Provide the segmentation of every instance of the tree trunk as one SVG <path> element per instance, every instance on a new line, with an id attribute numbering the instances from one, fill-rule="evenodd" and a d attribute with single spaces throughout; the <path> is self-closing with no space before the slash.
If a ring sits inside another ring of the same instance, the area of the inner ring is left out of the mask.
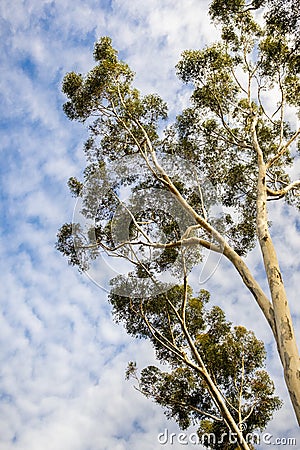
<path id="1" fill-rule="evenodd" d="M 269 286 L 272 300 L 276 333 L 274 333 L 278 350 L 283 367 L 285 380 L 297 419 L 300 426 L 300 360 L 287 298 L 276 253 L 269 231 L 268 223 L 267 200 L 266 177 L 266 167 L 261 149 L 257 140 L 256 131 L 256 127 L 257 119 L 254 119 L 252 125 L 252 132 L 253 144 L 258 156 L 258 172 L 257 195 L 257 233 Z"/>

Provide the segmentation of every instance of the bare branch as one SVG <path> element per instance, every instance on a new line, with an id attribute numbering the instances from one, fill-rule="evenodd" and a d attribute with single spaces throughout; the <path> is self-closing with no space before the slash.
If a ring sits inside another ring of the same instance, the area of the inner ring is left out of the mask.
<path id="1" fill-rule="evenodd" d="M 252 414 L 254 409 L 258 402 L 257 400 L 256 402 L 254 402 L 250 409 L 250 412 L 244 417 L 240 423 L 240 425 L 245 422 L 246 422 L 246 421 L 251 415 Z"/>
<path id="2" fill-rule="evenodd" d="M 292 183 L 285 188 L 278 190 L 273 190 L 267 187 L 267 191 L 268 195 L 273 196 L 277 196 L 281 198 L 282 197 L 286 195 L 290 190 L 299 189 L 300 187 L 300 180 L 297 180 Z"/>
<path id="3" fill-rule="evenodd" d="M 283 156 L 288 149 L 291 144 L 295 141 L 300 134 L 300 127 L 288 141 L 286 144 L 279 146 L 277 154 L 272 158 L 266 162 L 266 169 L 270 168 L 275 162 Z"/>
<path id="4" fill-rule="evenodd" d="M 184 407 L 188 409 L 191 409 L 200 414 L 207 416 L 216 421 L 223 422 L 224 420 L 224 419 L 211 414 L 201 409 L 190 404 L 188 404 L 184 402 L 176 402 L 176 404 L 177 404 Z"/>

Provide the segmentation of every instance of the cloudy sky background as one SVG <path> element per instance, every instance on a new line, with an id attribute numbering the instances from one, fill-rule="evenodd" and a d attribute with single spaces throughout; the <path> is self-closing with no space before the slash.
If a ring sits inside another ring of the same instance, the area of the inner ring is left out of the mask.
<path id="1" fill-rule="evenodd" d="M 87 133 L 81 125 L 67 120 L 62 113 L 63 96 L 60 91 L 62 78 L 66 72 L 73 70 L 84 73 L 91 69 L 93 42 L 102 35 L 110 35 L 120 54 L 137 74 L 135 85 L 145 93 L 158 92 L 170 105 L 171 113 L 179 111 L 186 102 L 187 91 L 176 78 L 174 67 L 183 49 L 200 47 L 214 39 L 217 34 L 207 18 L 208 1 L 150 0 L 146 2 L 122 0 L 65 0 L 49 2 L 37 0 L 2 0 L 0 5 L 1 61 L 0 95 L 1 103 L 1 239 L 0 380 L 0 449 L 7 450 L 108 450 L 183 448 L 180 444 L 160 446 L 156 436 L 166 428 L 177 433 L 177 426 L 166 420 L 161 409 L 145 399 L 124 378 L 127 361 L 136 360 L 141 368 L 154 361 L 151 347 L 146 342 L 129 339 L 121 327 L 112 322 L 105 292 L 66 263 L 54 248 L 57 229 L 72 218 L 74 203 L 65 183 L 71 175 L 79 176 L 84 165 L 82 146 Z M 215 274 L 205 286 L 213 291 L 212 300 L 225 309 L 228 319 L 252 329 L 266 343 L 268 351 L 268 369 L 276 383 L 277 391 L 285 403 L 266 431 L 278 437 L 300 437 L 282 379 L 282 372 L 267 323 L 232 268 L 222 260 Z M 300 322 L 299 281 L 299 220 L 294 210 L 275 207 L 272 212 L 273 232 L 286 282 L 298 339 Z M 255 251 L 249 256 L 249 263 L 259 280 L 261 275 L 259 253 Z M 194 287 L 199 287 L 199 274 L 193 273 Z"/>

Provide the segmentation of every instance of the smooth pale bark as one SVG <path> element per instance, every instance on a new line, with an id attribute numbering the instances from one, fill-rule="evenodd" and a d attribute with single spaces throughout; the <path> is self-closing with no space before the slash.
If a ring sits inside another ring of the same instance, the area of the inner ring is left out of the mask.
<path id="1" fill-rule="evenodd" d="M 252 124 L 252 135 L 253 145 L 257 153 L 258 163 L 257 206 L 257 233 L 269 286 L 272 300 L 276 333 L 274 334 L 276 341 L 278 350 L 283 367 L 285 380 L 293 406 L 299 424 L 300 426 L 300 361 L 293 326 L 291 315 L 277 256 L 270 234 L 268 224 L 267 198 L 266 175 L 266 165 L 264 161 L 263 154 L 257 139 L 256 130 L 257 118 L 254 117 Z"/>
<path id="2" fill-rule="evenodd" d="M 199 371 L 206 382 L 210 393 L 212 397 L 227 425 L 231 433 L 231 438 L 236 439 L 238 447 L 245 450 L 251 450 L 248 444 L 244 438 L 242 432 L 229 411 L 223 398 L 221 394 L 216 385 L 215 385 L 205 367 L 202 367 Z"/>

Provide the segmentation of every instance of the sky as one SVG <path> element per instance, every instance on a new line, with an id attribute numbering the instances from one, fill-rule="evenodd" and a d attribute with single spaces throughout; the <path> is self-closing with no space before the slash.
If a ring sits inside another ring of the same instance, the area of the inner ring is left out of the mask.
<path id="1" fill-rule="evenodd" d="M 1 219 L 0 364 L 0 450 L 139 450 L 196 448 L 191 442 L 184 446 L 177 439 L 179 430 L 175 424 L 167 420 L 162 410 L 135 390 L 132 383 L 124 380 L 127 361 L 136 360 L 140 368 L 155 362 L 151 346 L 146 342 L 128 337 L 122 327 L 113 323 L 105 290 L 69 265 L 55 249 L 56 232 L 64 222 L 71 221 L 75 203 L 66 186 L 69 176 L 80 176 L 85 163 L 82 148 L 87 132 L 82 125 L 68 121 L 61 110 L 65 99 L 61 92 L 62 77 L 71 70 L 85 74 L 93 65 L 92 54 L 94 42 L 101 36 L 110 36 L 121 57 L 136 73 L 135 85 L 144 93 L 157 92 L 169 103 L 171 114 L 179 113 L 189 94 L 176 77 L 174 67 L 184 49 L 200 48 L 214 40 L 218 34 L 207 16 L 208 4 L 207 0 L 150 0 L 143 2 L 136 0 L 64 0 L 48 2 L 39 0 L 2 0 L 0 4 L 1 63 L 0 94 L 1 121 L 0 126 Z M 282 378 L 282 371 L 270 331 L 258 308 L 232 268 L 222 258 L 207 286 L 198 272 L 193 274 L 193 285 L 212 289 L 212 302 L 224 308 L 228 319 L 252 329 L 265 343 L 268 353 L 267 368 L 275 382 L 278 394 L 284 401 L 284 406 L 274 417 L 266 431 L 275 438 L 300 438 L 293 413 Z M 299 219 L 294 210 L 275 206 L 271 210 L 272 231 L 286 283 L 297 335 L 300 342 L 299 265 L 300 244 Z M 262 285 L 260 252 L 254 249 L 247 261 Z M 159 442 L 158 435 L 166 431 L 177 433 L 172 444 Z M 266 442 L 257 448 L 271 448 Z M 103 278 L 108 271 L 103 265 Z"/>

